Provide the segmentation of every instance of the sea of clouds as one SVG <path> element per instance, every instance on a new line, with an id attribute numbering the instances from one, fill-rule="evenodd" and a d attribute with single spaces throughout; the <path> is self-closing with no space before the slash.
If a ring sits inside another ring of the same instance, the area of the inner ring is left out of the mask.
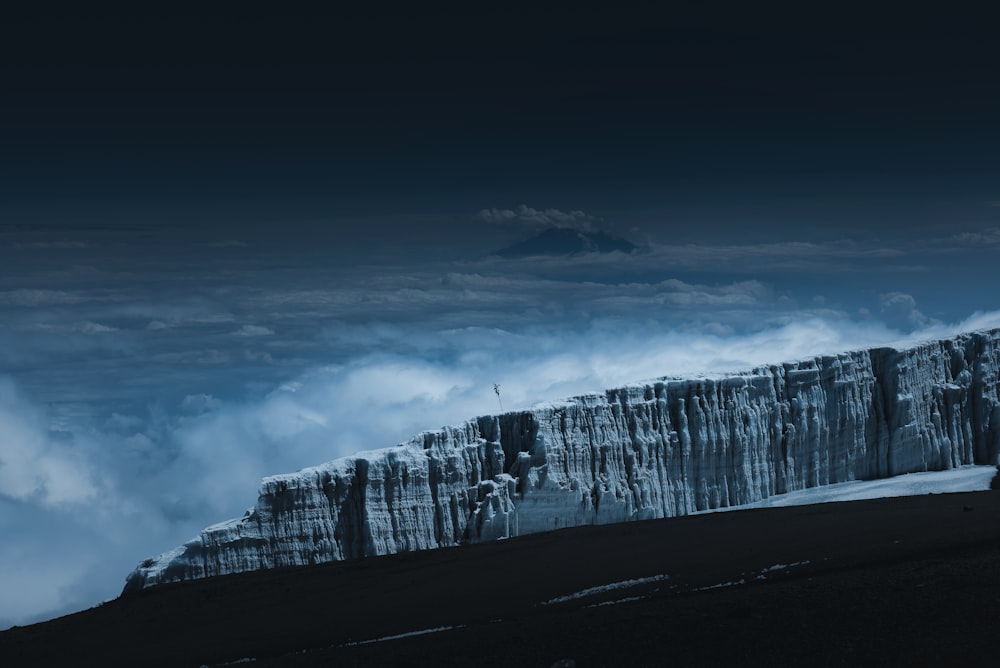
<path id="1" fill-rule="evenodd" d="M 0 231 L 0 363 L 0 628 L 50 617 L 114 598 L 136 562 L 188 540 L 204 526 L 239 515 L 255 501 L 259 478 L 402 441 L 417 432 L 500 410 L 510 410 L 655 377 L 715 372 L 857 348 L 909 342 L 1000 325 L 989 253 L 1000 238 L 993 230 L 892 243 L 807 240 L 753 245 L 645 243 L 641 252 L 502 260 L 477 250 L 446 259 L 399 254 L 388 259 L 320 252 L 307 243 L 272 246 L 256 240 L 196 236 L 141 227 L 107 229 L 62 228 Z M 597 224 L 591 215 L 525 208 L 488 210 L 496 220 L 546 216 L 563 224 Z M 970 281 L 969 263 L 979 257 L 981 281 Z"/>

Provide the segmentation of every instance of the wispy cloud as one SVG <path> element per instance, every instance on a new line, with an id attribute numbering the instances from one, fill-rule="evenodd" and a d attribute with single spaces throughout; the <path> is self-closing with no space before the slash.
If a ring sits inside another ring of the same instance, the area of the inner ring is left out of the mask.
<path id="1" fill-rule="evenodd" d="M 109 291 L 80 291 L 41 289 L 21 289 L 0 291 L 0 305 L 6 304 L 29 307 L 66 305 L 90 302 L 120 302 L 128 300 L 126 296 Z"/>
<path id="2" fill-rule="evenodd" d="M 671 245 L 653 244 L 652 255 L 660 261 L 670 262 L 674 267 L 693 269 L 725 268 L 736 266 L 745 271 L 791 271 L 816 272 L 847 271 L 875 263 L 885 263 L 897 261 L 906 256 L 905 251 L 899 248 L 842 241 L 820 243 L 816 242 L 789 241 L 765 244 L 721 244 L 717 245 L 699 244 Z"/>
<path id="3" fill-rule="evenodd" d="M 234 335 L 244 337 L 254 337 L 269 336 L 275 334 L 274 330 L 263 326 L 255 325 L 245 324 L 233 333 Z"/>
<path id="4" fill-rule="evenodd" d="M 563 211 L 555 208 L 537 209 L 522 204 L 513 209 L 504 209 L 492 208 L 479 210 L 478 218 L 490 223 L 504 225 L 512 225 L 524 227 L 543 228 L 553 227 L 573 229 L 581 231 L 593 231 L 600 219 L 596 217 L 579 210 Z"/>
<path id="5" fill-rule="evenodd" d="M 91 321 L 84 321 L 80 322 L 58 323 L 39 322 L 31 323 L 22 329 L 40 331 L 52 333 L 80 333 L 90 335 L 104 334 L 112 332 L 118 331 L 118 328 Z"/>
<path id="6" fill-rule="evenodd" d="M 194 246 L 212 248 L 240 248 L 247 247 L 247 243 L 242 241 L 229 239 L 227 240 L 223 240 L 207 242 L 200 242 L 193 244 Z"/>
<path id="7" fill-rule="evenodd" d="M 962 243 L 975 244 L 994 245 L 1000 243 L 1000 228 L 996 227 L 989 227 L 978 231 L 960 233 L 953 236 L 952 240 L 957 241 Z M 1000 202 L 996 205 L 1000 206 Z"/>
<path id="8" fill-rule="evenodd" d="M 44 250 L 81 249 L 94 248 L 96 244 L 83 241 L 37 241 L 33 242 L 20 242 L 12 244 L 11 247 L 17 250 Z"/>

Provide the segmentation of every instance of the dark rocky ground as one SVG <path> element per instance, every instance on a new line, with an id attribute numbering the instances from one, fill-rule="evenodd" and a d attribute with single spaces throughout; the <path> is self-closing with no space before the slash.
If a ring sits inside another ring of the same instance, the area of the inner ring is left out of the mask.
<path id="1" fill-rule="evenodd" d="M 0 632 L 0 666 L 201 666 L 254 658 L 250 666 L 548 666 L 570 659 L 578 666 L 686 665 L 803 665 L 994 666 L 1000 663 L 1000 493 L 993 491 L 723 513 L 602 527 L 585 527 L 487 544 L 298 569 L 277 570 L 160 587 L 57 620 Z M 544 602 L 592 587 L 661 574 L 669 578 L 550 604 Z M 440 627 L 454 629 L 375 642 L 366 641 Z M 785 569 L 765 569 L 805 561 Z"/>

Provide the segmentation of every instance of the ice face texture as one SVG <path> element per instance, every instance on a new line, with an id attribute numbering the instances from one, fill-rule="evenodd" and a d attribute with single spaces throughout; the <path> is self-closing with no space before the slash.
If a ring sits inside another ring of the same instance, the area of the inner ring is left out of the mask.
<path id="1" fill-rule="evenodd" d="M 317 563 L 478 542 L 565 527 L 677 516 L 700 510 L 751 503 L 776 494 L 835 483 L 977 464 L 1000 464 L 1000 329 L 921 344 L 909 349 L 878 348 L 761 367 L 731 375 L 687 380 L 669 379 L 612 390 L 530 410 L 483 417 L 420 435 L 396 447 L 353 455 L 294 473 L 264 478 L 257 503 L 243 518 L 208 527 L 186 544 L 143 563 L 127 577 L 126 592 L 162 583 L 266 568 Z"/>

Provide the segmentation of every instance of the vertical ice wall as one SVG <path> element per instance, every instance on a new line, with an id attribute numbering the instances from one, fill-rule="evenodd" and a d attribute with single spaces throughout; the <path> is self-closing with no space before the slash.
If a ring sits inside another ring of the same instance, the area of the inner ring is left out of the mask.
<path id="1" fill-rule="evenodd" d="M 242 518 L 210 527 L 185 545 L 143 563 L 127 578 L 126 591 L 160 583 L 270 567 L 307 564 L 469 543 L 565 527 L 684 515 L 692 511 L 749 503 L 784 492 L 857 479 L 870 479 L 976 463 L 1000 464 L 1000 415 L 998 357 L 999 330 L 962 335 L 902 350 L 879 348 L 756 368 L 747 372 L 719 377 L 662 381 L 617 389 L 532 410 L 485 417 L 420 435 L 397 447 L 355 455 L 297 472 L 263 479 L 257 504 Z"/>

